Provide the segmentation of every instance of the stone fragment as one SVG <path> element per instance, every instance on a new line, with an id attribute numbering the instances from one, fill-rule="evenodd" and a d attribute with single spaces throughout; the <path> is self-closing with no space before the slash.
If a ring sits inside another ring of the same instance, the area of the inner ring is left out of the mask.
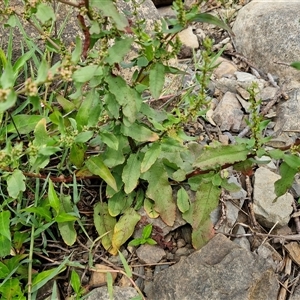
<path id="1" fill-rule="evenodd" d="M 233 62 L 221 57 L 220 57 L 216 60 L 215 65 L 218 65 L 214 71 L 214 75 L 218 78 L 220 78 L 227 75 L 232 75 L 237 71 L 237 67 Z"/>
<path id="2" fill-rule="evenodd" d="M 193 33 L 193 28 L 190 26 L 179 33 L 178 32 L 178 36 L 182 44 L 182 47 L 178 56 L 180 58 L 185 58 L 192 57 L 193 51 L 193 49 L 195 49 L 199 48 L 199 44 L 197 36 Z"/>
<path id="3" fill-rule="evenodd" d="M 92 272 L 89 284 L 90 286 L 95 287 L 100 286 L 106 283 L 107 282 L 106 273 L 104 270 L 115 270 L 110 267 L 105 265 L 97 264 L 96 263 L 95 268 L 96 270 Z M 112 276 L 113 280 L 115 280 L 117 276 L 117 273 L 115 272 L 110 272 Z M 99 272 L 96 271 L 98 270 Z"/>
<path id="4" fill-rule="evenodd" d="M 122 287 L 114 286 L 113 288 L 113 292 L 114 300 L 129 300 L 133 298 L 134 297 L 138 296 L 138 292 L 134 288 L 130 287 Z M 108 300 L 110 299 L 107 288 L 106 286 L 105 286 L 94 289 L 91 293 L 90 291 L 89 295 L 84 299 L 89 300 L 100 300 L 98 299 L 104 300 Z"/>
<path id="5" fill-rule="evenodd" d="M 142 263 L 151 264 L 157 263 L 161 261 L 164 256 L 165 258 L 166 252 L 160 247 L 155 245 L 143 244 L 145 245 L 141 245 L 136 251 L 136 253 L 139 259 Z"/>
<path id="6" fill-rule="evenodd" d="M 291 191 L 293 194 L 295 198 L 299 198 L 300 196 L 300 180 L 299 176 L 296 176 L 295 180 L 292 186 Z"/>
<path id="7" fill-rule="evenodd" d="M 268 169 L 264 167 L 261 167 L 256 170 L 254 177 L 253 196 L 253 207 L 256 218 L 259 223 L 267 228 L 271 228 L 277 223 L 277 227 L 282 227 L 286 225 L 290 219 L 290 215 L 293 211 L 292 204 L 294 200 L 291 194 L 287 193 L 279 197 L 274 201 L 277 197 L 275 193 L 274 183 L 281 177 Z"/>
<path id="8" fill-rule="evenodd" d="M 300 80 L 300 72 L 295 70 L 288 65 L 292 62 L 299 60 L 300 45 L 299 26 L 299 13 L 298 15 L 300 0 L 291 1 L 273 0 L 253 0 L 239 11 L 233 27 L 233 31 L 235 35 L 234 39 L 237 51 L 241 53 L 259 69 L 266 73 L 279 76 L 282 81 L 285 77 L 294 80 Z M 283 60 L 286 64 L 280 64 Z"/>
<path id="9" fill-rule="evenodd" d="M 275 272 L 278 266 L 282 261 L 282 257 L 267 241 L 259 246 L 257 250 L 257 254 L 268 261 L 273 267 L 273 268 Z"/>
<path id="10" fill-rule="evenodd" d="M 260 97 L 262 101 L 267 101 L 272 100 L 275 96 L 278 90 L 278 88 L 270 86 L 268 86 L 263 89 L 262 90 L 260 94 Z"/>
<path id="11" fill-rule="evenodd" d="M 248 91 L 243 88 L 239 87 L 237 89 L 238 94 L 243 98 L 243 99 L 248 100 L 250 99 L 250 95 Z"/>
<path id="12" fill-rule="evenodd" d="M 189 300 L 193 299 L 210 300 L 243 300 L 256 299 L 273 300 L 277 298 L 278 283 L 271 265 L 260 257 L 240 247 L 228 239 L 223 234 L 218 234 L 205 246 L 200 250 L 196 251 L 187 258 L 181 260 L 176 264 L 161 272 L 154 277 L 153 287 L 148 299 L 155 300 Z"/>
<path id="13" fill-rule="evenodd" d="M 243 118 L 243 113 L 241 109 L 241 106 L 239 102 L 236 98 L 235 94 L 230 92 L 226 92 L 222 99 L 215 110 L 212 117 L 215 123 L 219 126 L 221 131 L 227 131 L 231 130 L 235 132 L 238 132 Z"/>
<path id="14" fill-rule="evenodd" d="M 284 247 L 287 251 L 291 259 L 299 266 L 300 266 L 300 244 L 299 246 L 298 242 L 291 242 L 287 244 L 284 244 Z"/>

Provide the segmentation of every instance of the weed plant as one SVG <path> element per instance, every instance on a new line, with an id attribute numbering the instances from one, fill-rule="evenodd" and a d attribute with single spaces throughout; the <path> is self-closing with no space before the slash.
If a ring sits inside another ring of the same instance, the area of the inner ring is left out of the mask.
<path id="1" fill-rule="evenodd" d="M 73 299 L 80 299 L 88 290 L 81 285 L 78 270 L 94 270 L 93 250 L 99 244 L 112 255 L 120 255 L 125 271 L 118 271 L 132 280 L 132 272 L 118 249 L 128 241 L 141 217 L 137 211 L 142 207 L 151 218 L 160 217 L 167 225 L 173 226 L 177 209 L 193 228 L 192 241 L 194 248 L 201 248 L 213 234 L 213 227 L 209 215 L 218 204 L 221 189 L 236 190 L 236 186 L 228 183 L 221 170 L 226 166 L 244 163 L 248 166 L 254 163 L 253 158 L 260 149 L 260 155 L 265 153 L 260 133 L 265 125 L 259 117 L 252 117 L 252 138 L 241 140 L 235 145 L 202 147 L 191 140 L 182 129 L 185 123 L 205 115 L 209 102 L 206 92 L 215 56 L 211 51 L 212 41 L 205 39 L 202 59 L 197 64 L 196 84 L 200 86 L 199 92 L 177 90 L 178 103 L 170 110 L 155 110 L 151 104 L 163 94 L 167 74 L 175 79 L 185 73 L 168 62 L 181 50 L 177 34 L 192 22 L 209 22 L 229 30 L 225 24 L 214 17 L 200 12 L 194 7 L 188 11 L 184 10 L 182 1 L 176 0 L 173 5 L 177 18 L 157 21 L 151 31 L 146 28 L 146 22 L 138 17 L 139 2 L 132 0 L 133 11 L 118 11 L 114 1 L 86 0 L 82 2 L 59 0 L 52 6 L 52 1 L 25 1 L 18 10 L 7 0 L 0 3 L 0 24 L 10 31 L 6 48 L 0 48 L 0 166 L 1 178 L 0 193 L 0 294 L 1 299 L 36 299 L 39 290 L 49 281 L 53 282 L 52 300 L 59 294 L 56 278 L 60 273 L 69 274 Z M 43 263 L 49 259 L 49 242 L 63 241 L 67 249 L 71 249 L 81 235 L 89 244 L 89 260 L 85 265 L 73 259 L 73 252 L 56 265 L 45 268 Z M 63 7 L 68 11 L 75 10 L 82 32 L 70 47 L 60 35 L 68 21 L 56 29 L 56 11 Z M 87 228 L 85 215 L 80 209 L 88 180 L 100 186 L 97 199 L 93 199 L 93 222 L 99 237 L 92 236 Z M 285 160 L 281 172 L 292 171 L 296 173 L 300 164 L 298 156 L 275 150 L 268 155 Z M 41 46 L 27 33 L 24 24 L 31 26 L 41 38 Z M 152 243 L 150 225 L 137 243 Z M 19 49 L 14 49 L 14 33 L 18 29 L 23 35 Z M 277 186 L 278 193 L 284 193 L 292 179 Z M 12 58 L 15 50 L 23 52 L 18 58 Z M 175 200 L 172 188 L 173 184 L 178 187 Z M 193 199 L 189 195 L 190 190 L 195 193 Z M 253 113 L 257 110 L 253 101 Z M 128 62 L 128 54 L 133 51 Z"/>

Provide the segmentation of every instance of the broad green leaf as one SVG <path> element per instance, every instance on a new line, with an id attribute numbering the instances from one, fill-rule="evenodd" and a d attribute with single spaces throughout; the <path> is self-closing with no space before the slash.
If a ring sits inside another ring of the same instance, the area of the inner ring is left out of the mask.
<path id="1" fill-rule="evenodd" d="M 176 205 L 174 201 L 172 193 L 172 189 L 169 182 L 167 173 L 161 162 L 157 161 L 147 172 L 143 174 L 143 178 L 148 181 L 149 184 L 147 190 L 146 195 L 155 202 L 155 209 L 160 215 L 163 221 L 169 226 L 173 226 L 175 220 L 176 214 Z"/>
<path id="2" fill-rule="evenodd" d="M 125 56 L 129 51 L 131 47 L 134 40 L 135 39 L 127 37 L 123 39 L 121 39 L 116 41 L 115 44 L 108 49 L 108 55 L 105 59 L 105 61 L 112 65 L 115 63 L 119 63 L 122 62 L 122 61 Z"/>
<path id="3" fill-rule="evenodd" d="M 46 125 L 47 122 L 45 118 L 44 118 L 40 120 L 35 127 L 34 132 L 35 139 L 34 140 L 34 145 L 39 146 L 47 144 L 51 139 L 49 136 L 49 133 L 47 132 Z"/>
<path id="4" fill-rule="evenodd" d="M 90 91 L 82 102 L 77 113 L 76 118 L 77 126 L 80 131 L 82 127 L 86 125 L 96 126 L 98 122 L 99 116 L 101 111 L 101 107 L 99 101 L 99 99 L 96 94 L 95 91 Z"/>
<path id="5" fill-rule="evenodd" d="M 159 138 L 158 134 L 152 131 L 146 127 L 138 124 L 136 122 L 129 127 L 125 126 L 122 126 L 122 133 L 126 136 L 128 136 L 132 138 L 136 141 L 141 142 L 153 142 L 159 139 Z"/>
<path id="6" fill-rule="evenodd" d="M 34 49 L 31 50 L 27 52 L 23 55 L 18 58 L 13 67 L 14 72 L 15 76 L 17 76 L 19 72 L 25 64 L 32 56 L 34 53 Z"/>
<path id="7" fill-rule="evenodd" d="M 71 146 L 69 158 L 70 162 L 76 166 L 78 168 L 82 167 L 83 164 L 85 159 L 85 155 L 87 147 L 85 144 L 81 143 L 76 143 Z"/>
<path id="8" fill-rule="evenodd" d="M 102 141 L 109 147 L 115 150 L 118 150 L 119 146 L 119 141 L 117 137 L 111 133 L 109 132 L 100 132 L 100 136 Z"/>
<path id="9" fill-rule="evenodd" d="M 212 24 L 224 29 L 231 33 L 234 37 L 234 34 L 231 29 L 228 25 L 218 18 L 210 14 L 206 13 L 200 13 L 196 15 L 188 19 L 190 20 L 187 21 L 192 22 L 199 22 Z"/>
<path id="10" fill-rule="evenodd" d="M 285 155 L 283 151 L 279 149 L 274 149 L 269 151 L 268 150 L 268 155 L 272 158 L 278 160 L 278 159 L 282 159 L 284 156 Z"/>
<path id="11" fill-rule="evenodd" d="M 0 235 L 4 236 L 4 237 L 10 241 L 11 240 L 10 225 L 10 212 L 8 211 L 4 211 L 0 212 Z"/>
<path id="12" fill-rule="evenodd" d="M 48 189 L 48 193 L 49 203 L 51 207 L 55 210 L 56 214 L 60 213 L 59 212 L 60 206 L 60 201 L 55 190 L 52 182 L 50 178 L 49 180 Z"/>
<path id="13" fill-rule="evenodd" d="M 9 278 L 8 280 L 3 283 L 1 283 L 0 289 L 0 293 L 4 296 L 3 299 L 22 300 L 26 299 L 25 298 L 23 293 L 21 289 L 20 282 L 18 278 Z"/>
<path id="14" fill-rule="evenodd" d="M 128 194 L 132 192 L 136 187 L 141 173 L 140 171 L 141 165 L 141 161 L 139 160 L 138 153 L 136 154 L 131 154 L 127 160 L 126 164 L 123 170 L 122 177 L 122 179 L 124 183 L 124 190 L 126 194 Z"/>
<path id="15" fill-rule="evenodd" d="M 7 64 L 7 59 L 5 53 L 1 47 L 0 49 L 0 65 L 1 71 L 3 68 L 4 70 Z"/>
<path id="16" fill-rule="evenodd" d="M 0 262 L 0 279 L 4 279 L 9 275 L 10 271 L 8 268 L 4 263 Z"/>
<path id="17" fill-rule="evenodd" d="M 10 63 L 7 63 L 7 64 L 1 76 L 0 81 L 0 82 L 2 89 L 8 89 L 13 87 L 15 82 L 16 77 L 12 66 Z"/>
<path id="18" fill-rule="evenodd" d="M 75 228 L 74 226 L 75 222 L 74 220 L 74 216 L 68 215 L 68 213 L 74 213 L 74 210 L 73 205 L 71 201 L 71 197 L 68 195 L 61 195 L 60 198 L 60 204 L 59 213 L 56 218 L 62 217 L 61 218 L 61 219 L 56 220 L 58 223 L 58 228 L 61 235 L 64 241 L 68 246 L 72 246 L 75 242 L 77 237 L 77 233 Z M 59 222 L 62 221 L 64 222 Z"/>
<path id="19" fill-rule="evenodd" d="M 185 189 L 182 187 L 178 190 L 177 195 L 177 206 L 179 210 L 183 213 L 184 213 L 189 210 L 190 206 L 189 196 Z"/>
<path id="20" fill-rule="evenodd" d="M 51 5 L 48 5 L 44 3 L 40 3 L 37 7 L 36 17 L 40 20 L 43 24 L 52 19 L 54 22 L 56 19 L 55 14 Z"/>
<path id="21" fill-rule="evenodd" d="M 69 213 L 64 212 L 60 212 L 59 215 L 58 214 L 55 218 L 55 221 L 58 223 L 62 223 L 66 222 L 75 221 L 78 219 L 77 217 Z"/>
<path id="22" fill-rule="evenodd" d="M 15 133 L 17 132 L 15 127 L 13 126 L 15 125 L 16 126 L 19 133 L 22 134 L 27 134 L 34 130 L 37 124 L 43 117 L 42 115 L 28 115 L 20 114 L 13 117 L 13 119 L 14 123 L 10 123 L 7 127 L 7 131 L 10 133 Z"/>
<path id="23" fill-rule="evenodd" d="M 80 132 L 75 138 L 74 142 L 77 143 L 85 143 L 91 139 L 93 137 L 94 133 L 93 131 L 83 131 L 85 132 Z"/>
<path id="24" fill-rule="evenodd" d="M 296 170 L 298 169 L 293 168 L 288 164 L 284 161 L 280 166 L 279 172 L 280 171 L 281 178 L 275 182 L 274 187 L 275 185 L 275 192 L 277 196 L 278 197 L 279 197 L 285 194 L 287 191 L 292 185 L 294 181 L 294 178 L 298 171 Z"/>
<path id="25" fill-rule="evenodd" d="M 0 245 L 1 243 L 0 252 L 0 256 L 1 258 L 4 257 L 8 255 L 10 255 L 12 244 L 11 246 L 11 241 L 4 236 L 0 234 Z"/>
<path id="26" fill-rule="evenodd" d="M 127 19 L 124 14 L 121 13 L 117 10 L 114 2 L 109 0 L 90 0 L 90 5 L 95 7 L 101 10 L 103 14 L 103 16 L 110 17 L 112 18 L 115 23 L 117 28 L 120 30 L 125 30 L 125 28 L 130 25 L 129 24 Z"/>
<path id="27" fill-rule="evenodd" d="M 94 223 L 99 236 L 102 236 L 101 242 L 105 250 L 109 250 L 112 246 L 112 242 L 113 230 L 116 223 L 116 219 L 109 214 L 108 207 L 107 203 L 103 203 L 99 202 L 95 205 L 94 210 Z"/>
<path id="28" fill-rule="evenodd" d="M 71 280 L 70 282 L 73 289 L 76 294 L 79 294 L 81 287 L 80 277 L 79 277 L 78 273 L 74 270 L 72 270 L 71 275 Z"/>
<path id="29" fill-rule="evenodd" d="M 126 275 L 131 278 L 132 277 L 132 273 L 131 269 L 128 264 L 123 254 L 121 253 L 123 252 L 118 251 L 119 256 L 124 268 Z"/>
<path id="30" fill-rule="evenodd" d="M 205 245 L 213 235 L 213 225 L 210 219 L 210 215 L 213 210 L 218 206 L 220 193 L 221 189 L 213 185 L 211 181 L 205 182 L 204 180 L 199 187 L 198 191 L 196 193 L 195 201 L 191 203 L 192 209 L 192 226 L 193 230 L 192 239 L 193 246 L 198 249 Z"/>
<path id="31" fill-rule="evenodd" d="M 234 192 L 232 193 L 239 192 L 241 189 L 242 188 L 233 182 L 230 182 L 230 184 L 226 178 L 223 178 L 221 183 L 221 187 L 230 192 Z"/>
<path id="32" fill-rule="evenodd" d="M 140 216 L 133 208 L 129 208 L 120 218 L 116 225 L 115 224 L 112 240 L 112 247 L 113 248 L 108 251 L 113 255 L 117 255 L 120 248 L 132 235 L 134 231 L 134 229 L 141 217 Z"/>
<path id="33" fill-rule="evenodd" d="M 64 111 L 65 112 L 67 113 L 73 111 L 76 107 L 74 103 L 68 100 L 62 96 L 58 94 L 57 96 L 56 94 L 56 99 L 58 102 L 62 107 Z"/>
<path id="34" fill-rule="evenodd" d="M 173 180 L 177 181 L 178 182 L 184 181 L 186 178 L 186 174 L 187 174 L 183 169 L 179 169 L 175 171 L 172 175 Z"/>
<path id="35" fill-rule="evenodd" d="M 296 155 L 290 154 L 285 154 L 283 157 L 283 161 L 291 167 L 291 168 L 298 169 L 300 168 L 300 157 Z"/>
<path id="36" fill-rule="evenodd" d="M 158 143 L 153 143 L 147 150 L 141 164 L 141 173 L 145 173 L 156 161 L 160 154 L 161 150 L 160 144 Z"/>
<path id="37" fill-rule="evenodd" d="M 165 68 L 163 64 L 159 63 L 155 63 L 151 69 L 150 72 L 149 76 L 150 84 L 150 91 L 152 95 L 155 99 L 158 99 L 162 91 L 164 85 L 165 77 Z"/>
<path id="38" fill-rule="evenodd" d="M 10 108 L 14 106 L 17 100 L 17 94 L 14 90 L 10 90 L 10 91 L 5 100 L 6 101 L 0 102 L 0 113 L 2 113 L 6 111 Z M 6 130 L 8 128 L 7 126 Z"/>
<path id="39" fill-rule="evenodd" d="M 159 217 L 159 213 L 154 209 L 155 205 L 155 202 L 152 200 L 148 198 L 145 198 L 144 201 L 144 206 L 143 206 L 145 211 L 150 218 L 154 219 Z"/>
<path id="40" fill-rule="evenodd" d="M 7 189 L 10 197 L 11 197 L 14 199 L 16 199 L 21 191 L 23 191 L 23 193 L 26 189 L 26 185 L 25 184 L 26 178 L 23 174 L 21 170 L 17 170 L 17 169 L 13 171 L 13 172 L 7 179 Z"/>
<path id="41" fill-rule="evenodd" d="M 96 156 L 89 158 L 85 163 L 89 170 L 91 172 L 96 175 L 100 176 L 105 182 L 115 190 L 117 191 L 118 190 L 117 187 L 116 182 L 110 171 L 106 165 L 103 162 L 100 156 Z"/>
<path id="42" fill-rule="evenodd" d="M 37 77 L 35 82 L 38 84 L 45 82 L 47 78 L 49 69 L 49 65 L 46 59 L 42 59 L 42 61 L 39 66 L 38 71 Z"/>
<path id="43" fill-rule="evenodd" d="M 89 81 L 95 76 L 99 76 L 103 75 L 103 68 L 97 65 L 89 65 L 76 70 L 73 74 L 72 76 L 73 80 L 80 83 L 84 83 Z"/>
<path id="44" fill-rule="evenodd" d="M 108 206 L 109 212 L 111 216 L 116 216 L 122 213 L 132 205 L 134 198 L 135 193 L 132 193 L 128 195 L 125 194 L 123 190 L 121 190 L 121 191 L 112 196 L 108 201 Z"/>
<path id="45" fill-rule="evenodd" d="M 52 269 L 43 271 L 37 274 L 34 278 L 32 284 L 32 293 L 36 292 L 37 291 L 43 286 L 60 273 L 64 271 L 66 268 L 66 264 L 68 261 L 68 259 L 66 259 L 56 268 Z"/>
<path id="46" fill-rule="evenodd" d="M 242 161 L 247 159 L 247 155 L 249 154 L 249 150 L 247 148 L 245 144 L 238 144 L 236 145 L 222 145 L 215 148 L 210 147 L 204 150 L 197 159 L 195 163 L 194 162 L 194 167 L 202 169 L 202 170 L 211 169 L 222 166 L 226 164 L 232 164 L 236 162 Z"/>
<path id="47" fill-rule="evenodd" d="M 125 159 L 125 157 L 122 151 L 120 150 L 115 150 L 111 148 L 107 148 L 104 154 L 103 158 L 104 164 L 111 168 L 119 165 L 124 163 Z"/>
<path id="48" fill-rule="evenodd" d="M 73 50 L 71 60 L 74 65 L 78 62 L 81 56 L 82 52 L 82 42 L 81 40 L 77 35 L 76 39 L 76 43 L 75 41 L 76 45 L 74 51 Z"/>

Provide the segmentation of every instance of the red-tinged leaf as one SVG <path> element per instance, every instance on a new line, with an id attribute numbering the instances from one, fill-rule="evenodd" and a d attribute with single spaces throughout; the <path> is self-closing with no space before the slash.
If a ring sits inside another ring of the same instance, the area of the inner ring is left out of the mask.
<path id="1" fill-rule="evenodd" d="M 165 223 L 170 226 L 173 226 L 175 220 L 176 214 L 176 205 L 173 198 L 172 191 L 168 178 L 168 175 L 162 163 L 156 162 L 145 174 L 144 172 L 143 178 L 149 182 L 147 190 L 146 195 L 155 202 L 155 209 L 160 215 L 160 216 Z"/>

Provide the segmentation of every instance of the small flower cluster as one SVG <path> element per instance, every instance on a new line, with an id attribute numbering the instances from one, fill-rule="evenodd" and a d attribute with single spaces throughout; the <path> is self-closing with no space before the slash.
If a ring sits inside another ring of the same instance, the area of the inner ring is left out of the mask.
<path id="1" fill-rule="evenodd" d="M 25 93 L 29 96 L 36 96 L 38 92 L 38 88 L 36 83 L 30 78 L 29 78 L 25 81 L 24 86 L 25 84 Z"/>
<path id="2" fill-rule="evenodd" d="M 76 68 L 72 63 L 70 59 L 68 57 L 63 63 L 59 69 L 59 72 L 63 80 L 68 81 L 72 81 L 72 75 Z"/>
<path id="3" fill-rule="evenodd" d="M 11 90 L 9 89 L 0 89 L 0 102 L 5 102 L 7 98 L 7 97 L 9 94 Z"/>

